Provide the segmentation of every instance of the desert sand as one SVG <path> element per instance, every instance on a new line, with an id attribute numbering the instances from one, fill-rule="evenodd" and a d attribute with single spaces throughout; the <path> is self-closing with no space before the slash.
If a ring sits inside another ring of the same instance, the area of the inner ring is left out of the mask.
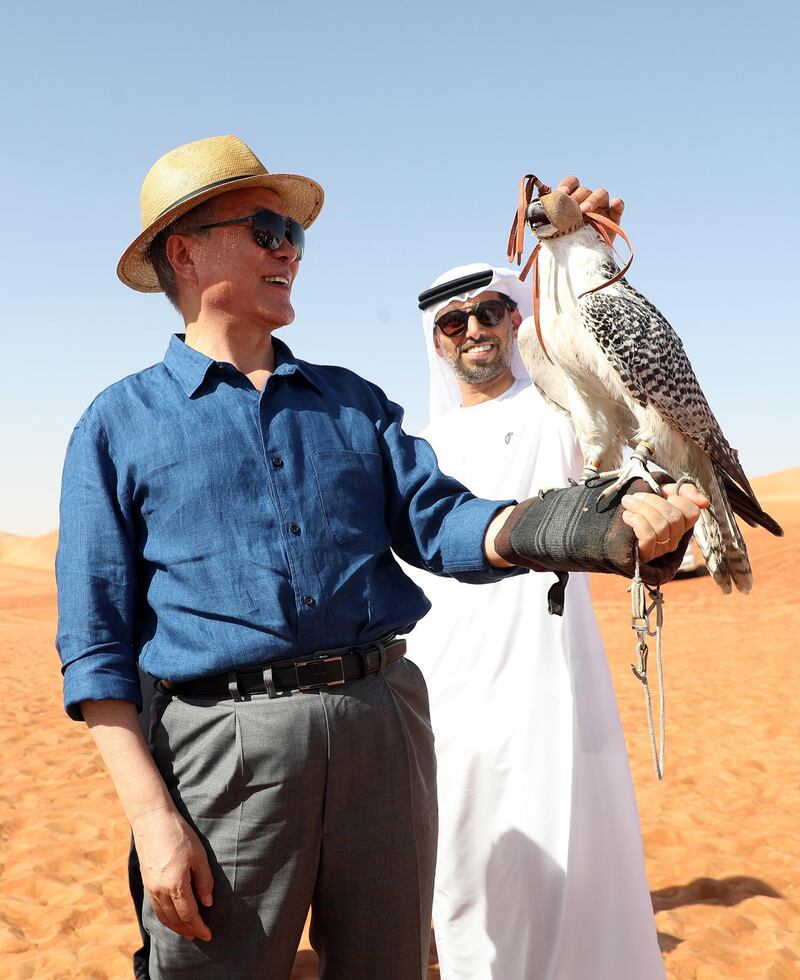
<path id="1" fill-rule="evenodd" d="M 665 587 L 665 667 L 668 702 L 666 777 L 660 784 L 653 774 L 641 686 L 628 669 L 634 650 L 625 582 L 609 577 L 595 577 L 594 594 L 626 736 L 638 798 L 653 906 L 668 976 L 677 980 L 781 980 L 800 977 L 800 724 L 795 706 L 800 677 L 795 648 L 800 622 L 800 548 L 800 468 L 753 481 L 763 505 L 785 526 L 784 539 L 748 529 L 747 537 L 756 577 L 752 596 L 723 596 L 708 577 L 676 581 Z M 1 888 L 0 951 L 3 978 L 92 979 L 131 977 L 130 954 L 139 942 L 125 880 L 128 830 L 86 728 L 68 720 L 62 710 L 60 677 L 53 645 L 56 613 L 52 565 L 56 532 L 33 539 L 0 534 L 0 660 L 7 697 L 0 740 L 4 777 L 0 795 Z M 317 977 L 316 958 L 303 937 L 293 978 Z"/>

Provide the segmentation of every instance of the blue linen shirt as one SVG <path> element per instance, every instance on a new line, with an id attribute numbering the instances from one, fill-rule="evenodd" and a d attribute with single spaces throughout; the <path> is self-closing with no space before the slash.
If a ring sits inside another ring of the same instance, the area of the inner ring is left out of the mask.
<path id="1" fill-rule="evenodd" d="M 402 409 L 375 386 L 344 368 L 317 366 L 295 359 L 286 345 L 273 338 L 277 366 L 261 393 L 231 364 L 215 362 L 173 336 L 163 361 L 109 387 L 93 401 L 74 429 L 65 458 L 57 567 L 59 611 L 57 646 L 62 660 L 65 706 L 71 718 L 81 719 L 81 700 L 122 699 L 142 705 L 136 662 L 149 674 L 177 682 L 375 639 L 390 631 L 408 631 L 431 607 L 421 590 L 401 570 L 391 550 L 412 565 L 477 584 L 520 571 L 497 572 L 488 565 L 482 545 L 486 527 L 499 508 L 513 501 L 478 500 L 456 481 L 440 472 L 429 443 L 402 432 Z"/>

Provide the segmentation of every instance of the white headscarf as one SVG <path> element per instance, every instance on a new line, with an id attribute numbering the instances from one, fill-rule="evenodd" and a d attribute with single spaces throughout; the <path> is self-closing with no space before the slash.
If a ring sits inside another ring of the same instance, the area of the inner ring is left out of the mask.
<path id="1" fill-rule="evenodd" d="M 488 290 L 505 294 L 518 304 L 519 311 L 523 319 L 532 314 L 532 300 L 530 287 L 519 280 L 518 273 L 509 268 L 495 268 L 483 263 L 475 263 L 451 269 L 436 279 L 431 288 L 471 275 L 483 272 L 492 272 L 492 279 L 477 287 L 455 295 L 448 296 L 425 309 L 421 315 L 430 372 L 429 407 L 429 423 L 441 415 L 462 403 L 462 397 L 458 382 L 452 369 L 444 359 L 437 354 L 433 341 L 435 319 L 439 311 L 454 300 L 464 302 Z M 528 375 L 521 359 L 515 341 L 511 365 L 515 379 L 527 379 Z"/>

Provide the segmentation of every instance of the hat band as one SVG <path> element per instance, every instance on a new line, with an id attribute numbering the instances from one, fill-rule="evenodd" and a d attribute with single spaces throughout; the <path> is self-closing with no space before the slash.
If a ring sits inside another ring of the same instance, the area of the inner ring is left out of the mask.
<path id="1" fill-rule="evenodd" d="M 199 195 L 224 184 L 259 176 L 267 176 L 266 172 L 264 175 L 254 174 L 246 174 L 233 177 L 228 177 L 208 184 L 196 189 L 170 204 L 151 221 L 150 225 L 155 223 L 171 210 Z"/>
<path id="2" fill-rule="evenodd" d="M 492 281 L 495 272 L 491 269 L 475 272 L 433 287 L 421 293 L 418 298 L 419 308 L 423 311 L 436 303 L 476 288 L 487 285 Z"/>

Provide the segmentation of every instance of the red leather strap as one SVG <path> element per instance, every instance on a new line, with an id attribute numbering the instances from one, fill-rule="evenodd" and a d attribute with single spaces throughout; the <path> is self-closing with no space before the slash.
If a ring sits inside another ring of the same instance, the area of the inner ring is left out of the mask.
<path id="1" fill-rule="evenodd" d="M 544 342 L 541 330 L 540 317 L 540 297 L 539 274 L 538 264 L 541 247 L 541 242 L 539 242 L 534 249 L 527 265 L 524 271 L 526 275 L 530 266 L 533 270 L 533 315 L 536 334 L 543 352 L 548 361 L 552 364 L 554 363 L 548 352 Z M 524 280 L 524 275 L 521 275 L 520 279 Z"/>
<path id="2" fill-rule="evenodd" d="M 540 322 L 540 295 L 538 262 L 542 244 L 538 242 L 521 272 L 519 277 L 520 281 L 524 282 L 529 272 L 533 270 L 532 287 L 534 324 L 538 340 L 543 351 L 550 363 L 554 363 L 547 350 L 543 340 Z"/>
<path id="3" fill-rule="evenodd" d="M 541 195 L 551 193 L 551 188 L 538 179 L 535 175 L 527 174 L 522 177 L 519 187 L 517 211 L 513 221 L 509 237 L 507 252 L 509 261 L 515 261 L 519 266 L 524 251 L 525 219 L 525 212 L 532 198 L 534 186 Z M 538 241 L 519 276 L 520 280 L 524 282 L 529 272 L 533 270 L 533 312 L 536 334 L 543 351 L 548 360 L 553 363 L 545 346 L 541 331 L 539 311 L 540 302 L 538 262 L 542 243 Z"/>
<path id="4" fill-rule="evenodd" d="M 519 187 L 517 211 L 513 221 L 508 241 L 507 252 L 509 261 L 515 261 L 519 266 L 524 249 L 525 221 L 525 211 L 532 198 L 534 186 L 538 191 L 540 196 L 551 193 L 551 188 L 532 174 L 522 176 Z"/>
<path id="5" fill-rule="evenodd" d="M 525 217 L 526 209 L 532 198 L 534 188 L 538 189 L 540 195 L 551 193 L 551 189 L 534 175 L 528 174 L 522 177 L 519 187 L 517 211 L 514 218 L 509 236 L 507 250 L 508 259 L 520 265 L 524 249 Z M 613 250 L 613 236 L 618 235 L 624 240 L 631 254 L 624 267 L 608 280 L 580 294 L 577 299 L 600 290 L 620 280 L 627 272 L 632 264 L 634 253 L 631 243 L 627 235 L 617 223 L 596 212 L 583 212 L 584 222 L 590 225 L 607 245 Z M 554 363 L 545 346 L 541 332 L 540 315 L 539 255 L 542 243 L 538 241 L 518 278 L 523 282 L 532 270 L 533 315 L 536 333 L 543 352 L 550 363 Z"/>
<path id="6" fill-rule="evenodd" d="M 613 239 L 610 233 L 618 235 L 624 240 L 630 251 L 630 255 L 626 264 L 613 277 L 597 286 L 580 294 L 578 298 L 600 290 L 616 282 L 624 276 L 631 266 L 634 255 L 633 249 L 629 238 L 620 226 L 610 219 L 595 212 L 585 212 L 584 218 L 613 250 Z"/>
<path id="7" fill-rule="evenodd" d="M 520 281 L 524 282 L 529 272 L 534 265 L 538 266 L 538 254 L 541 247 L 541 242 L 539 242 L 532 251 L 525 265 L 519 275 Z"/>

